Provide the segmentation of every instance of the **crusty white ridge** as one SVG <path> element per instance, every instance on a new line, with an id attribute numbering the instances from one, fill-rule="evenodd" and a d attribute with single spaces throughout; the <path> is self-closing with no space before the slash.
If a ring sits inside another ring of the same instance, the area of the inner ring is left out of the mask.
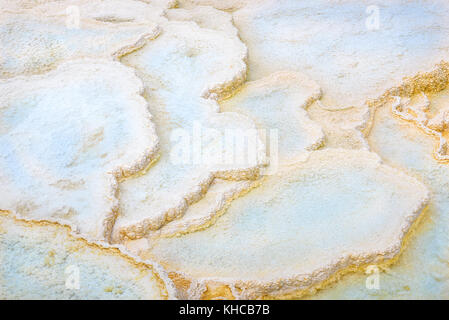
<path id="1" fill-rule="evenodd" d="M 292 166 L 278 175 L 267 177 L 259 187 L 231 203 L 226 214 L 209 228 L 177 237 L 159 239 L 151 241 L 148 256 L 156 260 L 169 270 L 183 274 L 185 278 L 206 282 L 217 282 L 225 286 L 235 287 L 237 297 L 250 299 L 293 294 L 300 295 L 301 291 L 317 285 L 336 273 L 349 267 L 381 262 L 395 257 L 400 252 L 403 238 L 429 200 L 429 192 L 422 183 L 382 163 L 379 157 L 370 152 L 339 149 L 329 149 L 313 152 L 306 163 Z"/>
<path id="2" fill-rule="evenodd" d="M 85 235 L 97 239 L 108 239 L 118 210 L 117 188 L 119 180 L 142 170 L 149 164 L 158 148 L 158 141 L 145 100 L 141 97 L 142 84 L 133 71 L 117 62 L 96 60 L 77 60 L 60 65 L 56 70 L 42 75 L 0 81 L 0 103 L 2 112 L 0 138 L 0 178 L 2 182 L 0 189 L 0 208 L 36 219 L 52 219 L 66 222 Z"/>
<path id="3" fill-rule="evenodd" d="M 140 50 L 123 58 L 122 62 L 136 69 L 147 87 L 151 113 L 155 114 L 155 122 L 161 142 L 160 157 L 144 175 L 128 180 L 121 184 L 121 213 L 114 228 L 113 239 L 119 241 L 126 239 L 139 239 L 182 216 L 190 206 L 202 198 L 215 178 L 234 180 L 256 179 L 260 174 L 260 170 L 266 163 L 264 140 L 258 138 L 254 141 L 255 161 L 217 165 L 205 163 L 195 163 L 192 154 L 180 163 L 173 163 L 172 155 L 179 139 L 175 134 L 180 131 L 189 135 L 187 141 L 182 140 L 177 144 L 185 144 L 187 148 L 192 148 L 195 130 L 201 126 L 201 141 L 213 140 L 203 148 L 203 154 L 213 153 L 216 148 L 220 154 L 220 139 L 216 142 L 206 131 L 209 127 L 219 131 L 223 135 L 228 130 L 255 130 L 256 126 L 250 118 L 235 112 L 220 112 L 216 99 L 227 96 L 244 81 L 246 74 L 246 49 L 234 32 L 224 31 L 201 27 L 190 21 L 170 21 L 162 26 L 163 32 L 159 37 Z"/>
<path id="4" fill-rule="evenodd" d="M 388 297 L 447 298 L 449 243 L 447 225 L 449 98 L 448 30 L 449 5 L 443 0 L 415 1 L 393 0 L 378 6 L 367 1 L 221 0 L 0 0 L 0 299 L 46 298 L 57 299 L 251 299 L 321 297 L 383 298 Z M 387 271 L 389 276 L 382 277 L 380 290 L 367 292 L 363 270 L 369 264 Z M 80 288 L 74 291 L 67 287 L 67 269 L 80 271 Z M 243 145 L 223 144 L 230 132 L 242 137 Z M 365 20 L 377 7 L 381 24 Z"/>
<path id="5" fill-rule="evenodd" d="M 127 0 L 75 0 L 61 2 L 57 1 L 37 4 L 29 8 L 0 11 L 0 43 L 2 50 L 2 58 L 0 62 L 0 78 L 7 78 L 23 74 L 28 75 L 50 71 L 66 60 L 80 58 L 95 58 L 116 59 L 143 46 L 146 42 L 157 37 L 160 31 L 158 24 L 162 18 L 164 10 L 147 5 L 139 1 Z"/>

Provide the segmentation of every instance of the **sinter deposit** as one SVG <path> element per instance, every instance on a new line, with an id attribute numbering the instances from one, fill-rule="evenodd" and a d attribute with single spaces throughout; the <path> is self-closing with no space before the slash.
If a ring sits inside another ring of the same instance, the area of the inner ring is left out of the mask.
<path id="1" fill-rule="evenodd" d="M 449 3 L 444 0 L 421 1 L 389 0 L 373 5 L 370 1 L 291 0 L 0 0 L 0 299 L 260 299 L 269 298 L 350 299 L 449 298 L 449 166 Z"/>

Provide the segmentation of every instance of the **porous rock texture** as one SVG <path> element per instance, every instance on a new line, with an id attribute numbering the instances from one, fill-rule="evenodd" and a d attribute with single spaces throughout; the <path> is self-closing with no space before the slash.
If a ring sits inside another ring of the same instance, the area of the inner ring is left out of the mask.
<path id="1" fill-rule="evenodd" d="M 158 140 L 145 100 L 140 94 L 143 88 L 140 79 L 135 76 L 133 71 L 117 62 L 96 60 L 78 60 L 63 64 L 49 73 L 27 77 L 18 77 L 0 82 L 1 101 L 0 166 L 1 192 L 0 207 L 34 219 L 46 219 L 62 221 L 71 225 L 79 232 L 96 239 L 108 239 L 117 214 L 118 206 L 117 192 L 118 180 L 134 174 L 147 166 L 157 150 Z"/>
<path id="2" fill-rule="evenodd" d="M 289 294 L 315 285 L 342 269 L 348 267 L 380 262 L 384 259 L 390 259 L 399 253 L 403 237 L 428 201 L 427 188 L 415 179 L 381 163 L 379 157 L 369 152 L 338 149 L 314 151 L 306 163 L 293 166 L 281 173 L 267 177 L 260 186 L 232 203 L 225 214 L 212 226 L 204 230 L 177 237 L 163 238 L 149 243 L 149 255 L 171 271 L 182 273 L 196 280 L 209 281 L 213 280 L 234 287 L 232 291 L 240 298 L 259 298 L 272 295 Z"/>
<path id="3" fill-rule="evenodd" d="M 70 228 L 53 223 L 45 222 L 34 222 L 14 217 L 4 212 L 0 212 L 0 299 L 168 299 L 173 293 L 173 287 L 168 288 L 162 280 L 168 276 L 156 265 L 146 264 L 121 253 L 119 249 L 95 243 L 89 242 L 70 233 Z"/>
<path id="4" fill-rule="evenodd" d="M 449 210 L 447 183 L 449 112 L 447 108 L 449 7 L 445 0 L 412 1 L 396 0 L 374 4 L 369 1 L 218 0 L 0 0 L 0 299 L 110 299 L 387 298 L 446 298 L 449 286 L 447 217 Z M 380 269 L 380 287 L 370 288 L 366 283 L 370 271 Z"/>

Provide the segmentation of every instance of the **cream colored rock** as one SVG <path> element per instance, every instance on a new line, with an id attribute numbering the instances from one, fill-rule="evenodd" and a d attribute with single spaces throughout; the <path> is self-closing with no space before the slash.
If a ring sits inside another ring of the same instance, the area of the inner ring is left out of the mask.
<path id="1" fill-rule="evenodd" d="M 0 0 L 0 8 L 2 8 L 2 12 L 17 12 L 25 9 L 29 9 L 35 6 L 51 2 L 58 1 L 56 0 Z"/>
<path id="2" fill-rule="evenodd" d="M 180 156 L 179 161 L 173 158 L 173 151 L 168 154 L 163 155 L 158 160 L 144 175 L 124 181 L 120 187 L 121 210 L 114 228 L 115 234 L 114 239 L 127 238 L 134 239 L 142 237 L 152 230 L 157 230 L 169 222 L 181 216 L 188 210 L 189 206 L 202 198 L 215 178 L 235 180 L 254 179 L 258 177 L 260 167 L 264 164 L 265 146 L 254 134 L 255 142 L 254 149 L 256 153 L 255 162 L 246 162 L 245 158 L 241 165 L 237 163 L 227 164 L 223 162 L 226 150 L 222 148 L 226 130 L 234 131 L 249 130 L 256 132 L 249 119 L 226 113 L 219 113 L 214 121 L 214 125 L 209 126 L 219 133 L 217 141 L 211 141 L 200 150 L 202 157 L 197 164 L 195 159 L 197 154 L 192 148 L 196 142 L 186 143 L 181 139 L 181 148 L 187 148 L 187 152 L 191 157 Z M 206 134 L 201 136 L 198 140 L 205 141 L 212 137 Z M 211 154 L 210 161 L 206 155 Z"/>
<path id="3" fill-rule="evenodd" d="M 261 80 L 247 83 L 232 98 L 220 102 L 220 109 L 226 113 L 232 112 L 247 116 L 256 123 L 262 141 L 269 140 L 264 135 L 273 136 L 271 150 L 266 151 L 270 155 L 271 168 L 264 173 L 272 174 L 281 167 L 299 161 L 304 161 L 310 152 L 322 145 L 324 137 L 320 127 L 308 118 L 305 108 L 321 96 L 321 91 L 317 84 L 301 74 L 286 72 L 280 72 Z M 237 195 L 252 187 L 252 182 L 224 182 L 217 184 L 213 183 L 203 199 L 189 207 L 186 201 L 181 203 L 179 210 L 184 211 L 185 216 L 167 224 L 157 231 L 149 233 L 151 237 L 163 236 L 190 231 L 212 224 L 216 218 Z M 156 192 L 156 196 L 150 197 L 146 196 L 145 201 L 153 205 L 158 202 L 167 203 L 165 199 L 159 200 Z M 127 212 L 139 212 L 138 208 L 127 209 Z M 123 208 L 129 206 L 127 198 L 123 203 Z M 208 184 L 210 180 L 208 176 L 204 185 Z M 140 191 L 133 191 L 134 194 Z"/>
<path id="4" fill-rule="evenodd" d="M 445 107 L 444 109 L 440 110 L 439 111 L 433 118 L 428 120 L 427 125 L 430 128 L 436 131 L 442 132 L 449 128 L 449 108 Z"/>
<path id="5" fill-rule="evenodd" d="M 448 57 L 449 5 L 445 0 L 414 1 L 394 0 L 379 4 L 368 1 L 223 0 L 0 0 L 0 299 L 46 298 L 150 298 L 220 299 L 233 298 L 295 298 L 318 292 L 316 298 L 396 299 L 401 298 L 446 298 L 449 287 L 448 179 L 449 73 Z M 379 269 L 379 289 L 368 289 L 369 272 Z M 65 282 L 80 270 L 80 289 L 70 289 Z"/>
<path id="6" fill-rule="evenodd" d="M 1 12 L 0 21 L 0 78 L 7 78 L 23 74 L 28 75 L 46 72 L 54 68 L 62 62 L 76 58 L 103 58 L 114 59 L 140 48 L 148 41 L 155 38 L 160 32 L 158 26 L 163 10 L 158 10 L 140 1 L 124 0 L 111 0 L 101 1 L 73 0 L 75 1 L 52 2 L 36 6 L 30 9 L 20 10 L 14 13 Z"/>
<path id="7" fill-rule="evenodd" d="M 189 8 L 199 6 L 211 6 L 219 10 L 228 11 L 234 11 L 240 9 L 246 5 L 259 1 L 261 0 L 178 0 L 180 6 Z"/>
<path id="8" fill-rule="evenodd" d="M 325 135 L 325 146 L 333 148 L 364 149 L 369 149 L 368 145 L 366 141 L 365 132 L 369 126 L 371 118 L 372 110 L 366 106 L 360 107 L 350 107 L 345 109 L 335 110 L 334 108 L 326 106 L 318 100 L 307 109 L 311 119 L 321 126 Z"/>
<path id="9" fill-rule="evenodd" d="M 442 60 L 449 59 L 446 48 L 449 44 L 449 21 L 445 18 L 449 13 L 448 1 L 440 0 L 419 2 L 396 0 L 377 5 L 369 1 L 360 1 L 344 0 L 337 3 L 328 0 L 308 1 L 282 0 L 268 0 L 251 4 L 233 13 L 234 21 L 244 43 L 249 47 L 249 80 L 255 80 L 280 70 L 300 71 L 319 83 L 324 93 L 323 104 L 337 108 L 362 107 L 366 99 L 377 98 L 386 90 L 399 83 L 403 77 L 412 75 L 419 71 L 427 71 Z"/>
<path id="10" fill-rule="evenodd" d="M 222 98 L 229 95 L 246 80 L 246 68 L 247 50 L 245 46 L 235 34 L 228 34 L 228 32 L 199 27 L 195 22 L 187 21 L 172 21 L 161 25 L 162 31 L 160 36 L 140 50 L 123 58 L 122 62 L 135 68 L 139 71 L 139 75 L 143 78 L 148 89 L 153 91 L 158 90 L 157 95 L 165 99 L 171 98 L 186 101 L 200 97 L 207 98 Z"/>
<path id="11" fill-rule="evenodd" d="M 220 103 L 221 110 L 235 112 L 246 115 L 255 121 L 262 134 L 275 138 L 277 145 L 271 147 L 274 154 L 267 151 L 274 165 L 285 165 L 306 159 L 308 153 L 320 147 L 324 142 L 324 137 L 321 127 L 309 118 L 306 109 L 310 104 L 320 98 L 321 94 L 320 88 L 316 83 L 300 73 L 286 72 L 279 72 L 259 80 L 245 83 L 236 95 L 231 98 Z"/>
<path id="12" fill-rule="evenodd" d="M 268 176 L 259 187 L 233 202 L 226 213 L 212 226 L 204 230 L 172 238 L 162 238 L 149 243 L 150 247 L 147 257 L 152 257 L 170 271 L 177 272 L 187 279 L 195 279 L 207 284 L 216 283 L 230 287 L 234 298 L 258 298 L 270 296 L 300 296 L 303 290 L 317 285 L 336 273 L 349 267 L 370 263 L 374 264 L 395 257 L 400 251 L 403 238 L 430 199 L 427 188 L 417 180 L 382 163 L 378 156 L 371 152 L 340 149 L 327 149 L 313 152 L 306 163 L 293 166 L 276 176 Z"/>
<path id="13" fill-rule="evenodd" d="M 220 31 L 227 32 L 228 34 L 236 36 L 238 33 L 238 31 L 233 24 L 232 19 L 232 15 L 229 13 L 221 11 L 209 6 L 198 6 L 191 9 L 175 8 L 177 9 L 167 10 L 166 16 L 169 20 L 180 21 L 193 21 L 197 24 L 202 28 L 206 28 L 215 30 Z"/>
<path id="14" fill-rule="evenodd" d="M 233 89 L 243 82 L 246 74 L 246 49 L 236 35 L 230 35 L 226 32 L 202 28 L 191 22 L 171 21 L 163 26 L 163 31 L 160 37 L 150 43 L 141 50 L 125 57 L 122 62 L 135 68 L 147 87 L 147 95 L 161 142 L 161 158 L 143 175 L 123 182 L 120 187 L 121 211 L 114 228 L 114 240 L 119 241 L 123 238 L 138 239 L 183 215 L 189 206 L 199 200 L 207 191 L 214 178 L 237 180 L 257 178 L 261 167 L 266 164 L 264 142 L 258 137 L 255 125 L 248 117 L 230 112 L 219 113 L 218 104 L 213 98 L 229 95 Z M 243 138 L 242 149 L 226 148 L 227 137 L 237 144 L 236 139 Z M 230 150 L 231 158 L 227 157 Z"/>
<path id="15" fill-rule="evenodd" d="M 62 5 L 70 3 L 74 3 L 76 1 L 62 0 L 0 0 L 0 7 L 5 11 L 13 12 L 17 12 L 28 9 L 31 9 L 38 6 L 45 5 L 48 9 L 53 10 L 53 8 L 58 7 Z M 176 0 L 140 0 L 140 2 L 152 5 L 154 12 L 158 9 L 162 9 L 163 10 L 172 8 L 176 6 Z M 117 0 L 93 0 L 88 1 L 95 6 L 100 3 L 102 9 L 107 9 L 106 7 L 111 4 L 118 3 Z M 139 6 L 138 1 L 128 1 L 126 0 L 122 2 L 127 4 L 129 10 L 133 8 L 133 6 Z M 134 9 L 142 9 L 142 7 L 138 8 L 134 7 Z M 86 3 L 89 5 L 86 0 L 82 3 Z M 139 14 L 139 11 L 134 13 Z M 122 6 L 121 9 L 125 9 Z"/>
<path id="16" fill-rule="evenodd" d="M 406 172 L 424 182 L 432 194 L 428 207 L 421 221 L 406 244 L 405 249 L 395 264 L 388 267 L 379 269 L 379 288 L 367 290 L 366 284 L 369 270 L 346 276 L 331 287 L 309 298 L 324 299 L 449 299 L 449 270 L 446 265 L 449 260 L 449 235 L 447 231 L 447 225 L 449 210 L 449 171 L 448 163 L 435 160 L 434 153 L 437 139 L 418 128 L 414 122 L 404 120 L 393 115 L 392 108 L 397 101 L 393 100 L 376 110 L 368 140 L 371 149 L 380 155 L 388 164 Z M 449 104 L 449 92 L 446 81 L 442 91 L 433 93 L 429 90 L 422 92 L 428 97 L 429 107 L 426 113 L 431 117 L 440 113 Z M 419 90 L 415 95 L 401 98 L 403 103 L 409 100 L 408 106 L 414 107 L 424 105 L 425 99 Z"/>
<path id="17" fill-rule="evenodd" d="M 218 219 L 220 215 L 224 213 L 232 201 L 245 194 L 252 188 L 258 184 L 258 182 L 246 181 L 238 181 L 238 182 L 219 179 L 215 179 L 211 184 L 205 196 L 199 201 L 191 205 L 186 211 L 182 218 L 172 221 L 159 230 L 149 234 L 150 238 L 163 236 L 162 237 L 172 236 L 178 234 L 192 232 L 207 227 L 212 224 Z"/>
<path id="18" fill-rule="evenodd" d="M 320 97 L 321 91 L 317 84 L 301 74 L 288 72 L 280 72 L 260 80 L 244 84 L 237 93 L 231 98 L 220 102 L 220 109 L 225 112 L 234 112 L 245 115 L 254 120 L 257 125 L 262 140 L 270 140 L 270 145 L 266 152 L 270 157 L 270 169 L 264 170 L 264 174 L 274 174 L 278 169 L 292 163 L 305 160 L 310 151 L 322 146 L 324 137 L 320 127 L 309 119 L 305 110 L 307 106 Z M 219 215 L 224 212 L 230 202 L 243 193 L 256 186 L 259 182 L 252 183 L 247 181 L 236 182 L 226 181 L 216 182 L 214 181 L 204 198 L 187 209 L 183 217 L 168 224 L 156 232 L 151 233 L 149 237 L 165 236 L 193 231 L 213 224 Z"/>
<path id="19" fill-rule="evenodd" d="M 104 247 L 99 244 L 90 242 L 72 235 L 69 228 L 54 223 L 28 221 L 15 218 L 10 214 L 0 213 L 0 299 L 158 299 L 173 298 L 173 285 L 164 272 L 156 265 L 138 262 L 120 252 L 117 248 L 109 247 Z"/>
<path id="20" fill-rule="evenodd" d="M 422 94 L 424 102 L 411 104 L 410 99 L 401 99 L 401 97 L 395 97 L 395 100 L 391 107 L 394 115 L 406 121 L 412 122 L 425 133 L 434 137 L 439 141 L 435 148 L 434 157 L 440 161 L 449 161 L 448 147 L 446 138 L 447 134 L 446 129 L 449 119 L 447 115 L 447 107 L 441 109 L 431 118 L 429 118 L 430 101 L 424 93 Z"/>
<path id="21" fill-rule="evenodd" d="M 80 22 L 79 28 L 83 28 L 83 22 L 92 21 L 104 22 L 117 27 L 133 23 L 149 24 L 164 20 L 162 17 L 165 13 L 168 7 L 162 3 L 145 2 L 136 0 L 65 0 L 63 1 L 55 1 L 35 6 L 29 13 L 35 15 L 40 15 L 46 17 L 60 17 L 69 20 L 71 14 L 79 14 Z M 77 12 L 69 10 L 74 7 L 79 11 Z"/>
<path id="22" fill-rule="evenodd" d="M 79 60 L 60 65 L 57 69 L 43 75 L 0 81 L 0 187 L 0 209 L 12 211 L 30 218 L 62 221 L 69 224 L 86 237 L 108 239 L 118 208 L 117 190 L 118 180 L 138 172 L 147 166 L 153 158 L 158 146 L 158 139 L 145 101 L 141 95 L 143 89 L 142 84 L 133 71 L 117 62 L 85 60 Z"/>
<path id="23" fill-rule="evenodd" d="M 162 8 L 165 9 L 172 9 L 178 6 L 178 1 L 176 0 L 140 0 L 153 6 L 157 6 Z"/>

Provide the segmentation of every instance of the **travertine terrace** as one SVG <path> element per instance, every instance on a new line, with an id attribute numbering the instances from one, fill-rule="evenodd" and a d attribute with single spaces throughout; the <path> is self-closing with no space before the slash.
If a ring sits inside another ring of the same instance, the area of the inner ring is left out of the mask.
<path id="1" fill-rule="evenodd" d="M 449 4 L 443 0 L 407 1 L 305 0 L 0 0 L 0 299 L 352 299 L 449 298 L 449 225 L 449 134 Z"/>

